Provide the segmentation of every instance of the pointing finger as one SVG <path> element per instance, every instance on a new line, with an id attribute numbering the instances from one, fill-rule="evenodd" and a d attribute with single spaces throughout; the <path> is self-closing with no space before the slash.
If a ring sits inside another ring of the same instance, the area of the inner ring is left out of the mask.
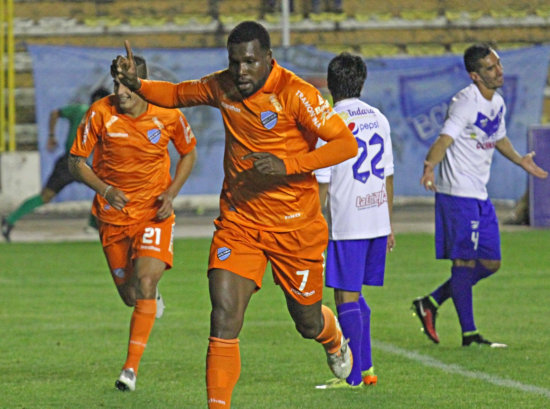
<path id="1" fill-rule="evenodd" d="M 130 45 L 129 40 L 125 40 L 124 43 L 127 55 L 127 58 L 131 61 L 133 61 L 133 53 Z"/>

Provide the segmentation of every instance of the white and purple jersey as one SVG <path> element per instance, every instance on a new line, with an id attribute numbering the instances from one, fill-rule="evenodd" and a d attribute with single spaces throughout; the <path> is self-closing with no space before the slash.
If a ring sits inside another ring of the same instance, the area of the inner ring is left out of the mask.
<path id="1" fill-rule="evenodd" d="M 329 183 L 328 196 L 328 209 L 329 239 L 334 240 L 348 240 L 367 239 L 389 235 L 391 230 L 385 181 L 387 176 L 393 175 L 394 169 L 392 148 L 389 123 L 384 115 L 377 109 L 356 98 L 342 100 L 335 104 L 334 109 L 343 119 L 356 138 L 359 148 L 357 156 L 329 168 L 319 169 L 315 171 L 319 183 Z"/>
<path id="2" fill-rule="evenodd" d="M 506 109 L 504 101 L 500 94 L 495 93 L 490 101 L 484 98 L 475 84 L 471 84 L 457 93 L 453 98 L 449 107 L 448 114 L 440 134 L 450 135 L 455 142 L 449 146 L 443 160 L 440 164 L 436 185 L 438 192 L 455 196 L 475 198 L 485 200 L 488 196 L 486 186 L 489 180 L 491 163 L 497 141 L 505 137 L 506 133 L 505 119 Z"/>

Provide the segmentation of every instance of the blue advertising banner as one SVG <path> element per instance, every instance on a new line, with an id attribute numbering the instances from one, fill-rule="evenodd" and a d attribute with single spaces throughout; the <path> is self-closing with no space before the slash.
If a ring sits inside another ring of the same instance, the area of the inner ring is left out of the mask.
<path id="1" fill-rule="evenodd" d="M 394 149 L 395 169 L 394 183 L 396 196 L 431 196 L 419 184 L 424 158 L 430 145 L 439 134 L 450 99 L 455 93 L 470 83 L 460 54 L 434 57 L 387 58 L 367 60 L 368 78 L 361 98 L 380 109 L 387 116 L 391 126 Z M 67 128 L 60 119 L 57 131 L 60 147 L 55 153 L 46 149 L 48 120 L 51 110 L 73 103 L 88 103 L 91 92 L 100 85 L 112 88 L 112 80 L 109 73 L 110 62 L 118 55 L 125 52 L 122 43 L 120 48 L 98 48 L 32 45 L 28 47 L 32 57 L 36 99 L 36 114 L 43 184 L 49 175 L 57 157 L 63 153 L 62 148 Z M 506 116 L 508 135 L 517 150 L 523 155 L 527 148 L 527 126 L 540 123 L 550 52 L 550 46 L 539 46 L 498 52 L 504 65 L 505 85 L 501 91 L 507 104 L 508 111 Z M 182 109 L 197 137 L 198 163 L 181 193 L 185 195 L 218 194 L 222 184 L 224 133 L 221 117 L 217 110 L 209 107 L 195 107 Z M 196 78 L 227 67 L 227 53 L 225 49 L 136 49 L 135 53 L 144 56 L 148 62 L 150 78 L 175 82 Z M 275 50 L 275 57 L 280 63 L 316 86 L 327 96 L 326 81 L 326 68 L 333 54 L 317 50 L 313 47 L 292 47 L 286 50 Z M 489 193 L 492 198 L 516 199 L 522 195 L 527 185 L 525 172 L 497 153 L 494 157 Z M 65 188 L 55 200 L 61 201 L 91 199 L 94 193 L 85 186 L 75 183 Z"/>

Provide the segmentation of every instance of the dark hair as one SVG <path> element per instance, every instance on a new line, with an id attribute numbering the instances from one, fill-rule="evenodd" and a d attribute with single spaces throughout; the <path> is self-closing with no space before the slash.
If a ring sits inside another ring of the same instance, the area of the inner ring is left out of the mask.
<path id="1" fill-rule="evenodd" d="M 111 94 L 111 92 L 107 89 L 103 87 L 100 87 L 98 88 L 92 92 L 90 99 L 90 103 L 92 103 L 107 96 Z"/>
<path id="2" fill-rule="evenodd" d="M 227 47 L 231 44 L 238 44 L 255 40 L 258 40 L 262 50 L 267 51 L 272 48 L 269 34 L 265 28 L 260 24 L 254 21 L 244 21 L 232 29 L 227 40 Z"/>
<path id="3" fill-rule="evenodd" d="M 327 82 L 329 90 L 334 100 L 338 100 L 360 96 L 362 88 L 367 77 L 367 66 L 361 57 L 347 52 L 343 52 L 332 59 L 328 65 Z"/>
<path id="4" fill-rule="evenodd" d="M 141 56 L 137 55 L 134 55 L 134 60 L 136 67 L 136 73 L 138 77 L 138 78 L 147 79 L 148 75 L 147 67 L 145 59 Z"/>
<path id="5" fill-rule="evenodd" d="M 481 67 L 480 60 L 484 58 L 491 53 L 493 49 L 490 44 L 486 43 L 479 43 L 473 45 L 466 49 L 464 56 L 464 62 L 467 72 L 475 72 Z"/>

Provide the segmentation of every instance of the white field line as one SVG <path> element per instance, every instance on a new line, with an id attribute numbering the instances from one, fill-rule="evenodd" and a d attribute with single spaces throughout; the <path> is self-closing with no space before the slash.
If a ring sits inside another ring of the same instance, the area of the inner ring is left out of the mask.
<path id="1" fill-rule="evenodd" d="M 433 367 L 448 373 L 458 374 L 465 377 L 484 381 L 499 386 L 519 390 L 523 392 L 540 395 L 550 399 L 550 390 L 540 387 L 521 383 L 517 381 L 496 376 L 481 372 L 473 371 L 465 369 L 455 364 L 447 364 L 437 360 L 429 356 L 420 354 L 416 352 L 400 348 L 391 344 L 373 340 L 372 344 L 374 348 L 410 359 L 418 362 L 426 366 Z"/>

